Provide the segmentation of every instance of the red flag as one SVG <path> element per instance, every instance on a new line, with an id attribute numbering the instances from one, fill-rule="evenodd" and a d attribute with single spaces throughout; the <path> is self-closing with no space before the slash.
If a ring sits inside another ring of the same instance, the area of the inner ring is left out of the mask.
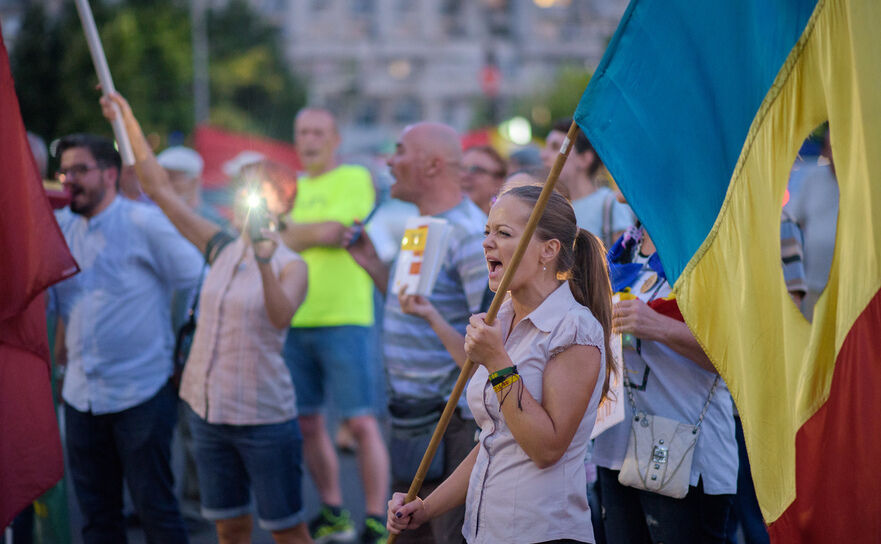
<path id="1" fill-rule="evenodd" d="M 0 528 L 6 527 L 19 511 L 58 481 L 64 472 L 60 437 L 52 400 L 49 367 L 49 354 L 43 292 L 49 286 L 78 272 L 78 266 L 71 255 L 53 215 L 26 137 L 12 78 L 7 54 L 0 29 L 0 161 L 3 166 L 0 178 L 0 306 L 0 442 Z"/>

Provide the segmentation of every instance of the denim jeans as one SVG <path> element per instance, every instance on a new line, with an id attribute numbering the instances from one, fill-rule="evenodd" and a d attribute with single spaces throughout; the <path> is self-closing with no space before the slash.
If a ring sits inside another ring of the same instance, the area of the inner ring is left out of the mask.
<path id="1" fill-rule="evenodd" d="M 251 514 L 251 494 L 256 500 L 259 526 L 270 531 L 282 531 L 295 526 L 304 520 L 301 486 L 302 478 L 302 436 L 296 419 L 278 423 L 251 425 L 232 425 L 208 423 L 187 406 L 187 417 L 193 433 L 194 449 L 201 495 L 202 514 L 207 520 L 216 521 Z"/>
<path id="2" fill-rule="evenodd" d="M 625 486 L 618 482 L 618 472 L 598 466 L 598 482 L 601 491 L 602 513 L 607 542 L 611 544 L 622 543 L 671 543 L 696 544 L 725 543 L 727 521 L 734 495 L 710 495 L 703 492 L 702 482 L 689 488 L 688 495 L 681 500 Z"/>
<path id="3" fill-rule="evenodd" d="M 84 544 L 116 544 L 127 542 L 123 515 L 123 479 L 126 482 L 149 543 L 164 544 L 187 543 L 188 538 L 173 490 L 173 478 L 170 466 L 170 444 L 177 413 L 177 397 L 171 385 L 167 383 L 155 396 L 140 405 L 115 413 L 97 415 L 80 412 L 65 403 L 66 444 L 75 492 L 85 522 L 82 532 Z"/>
<path id="4" fill-rule="evenodd" d="M 306 416 L 320 413 L 325 404 L 325 395 L 329 392 L 342 418 L 347 419 L 368 414 L 373 415 L 375 411 L 374 398 L 374 365 L 375 333 L 371 327 L 348 325 L 344 326 L 301 328 L 289 328 L 283 352 L 286 363 L 291 373 L 296 391 L 298 414 Z"/>

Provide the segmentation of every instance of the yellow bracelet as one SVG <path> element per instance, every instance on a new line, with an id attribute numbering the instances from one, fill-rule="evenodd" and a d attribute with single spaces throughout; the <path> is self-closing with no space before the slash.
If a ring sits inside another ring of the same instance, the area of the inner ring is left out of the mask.
<path id="1" fill-rule="evenodd" d="M 494 391 L 498 393 L 510 386 L 520 379 L 519 374 L 512 374 L 503 381 L 493 386 Z"/>

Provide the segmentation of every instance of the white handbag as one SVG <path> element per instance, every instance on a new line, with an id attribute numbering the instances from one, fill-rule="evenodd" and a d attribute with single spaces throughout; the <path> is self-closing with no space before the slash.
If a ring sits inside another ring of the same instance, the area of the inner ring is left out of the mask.
<path id="1" fill-rule="evenodd" d="M 619 473 L 618 481 L 623 485 L 675 498 L 684 498 L 688 492 L 694 451 L 700 432 L 700 427 L 720 378 L 716 376 L 697 423 L 692 426 L 667 418 L 638 411 L 633 396 L 629 383 L 625 385 L 633 413 L 631 429 L 626 455 Z"/>

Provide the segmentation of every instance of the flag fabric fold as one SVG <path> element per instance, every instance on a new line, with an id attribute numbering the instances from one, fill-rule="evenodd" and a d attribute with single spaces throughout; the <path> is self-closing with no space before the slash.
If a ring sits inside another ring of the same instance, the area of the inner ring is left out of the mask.
<path id="1" fill-rule="evenodd" d="M 0 297 L 0 428 L 3 436 L 0 440 L 0 528 L 6 527 L 18 512 L 59 480 L 63 472 L 62 452 L 58 427 L 52 400 L 46 325 L 44 292 L 47 287 L 77 272 L 78 268 L 55 221 L 27 140 L 16 97 L 7 54 L 0 29 L 0 161 L 3 166 L 0 181 Z"/>
<path id="2" fill-rule="evenodd" d="M 865 541 L 868 535 L 881 535 L 881 505 L 875 459 L 881 448 L 881 351 L 872 339 L 881 328 L 881 191 L 881 42 L 877 37 L 881 3 L 850 0 L 703 2 L 633 0 L 579 105 L 576 117 L 655 243 L 685 320 L 728 384 L 742 417 L 758 499 L 774 542 Z M 835 252 L 827 286 L 815 308 L 813 323 L 808 323 L 789 300 L 781 268 L 779 223 L 789 172 L 805 137 L 828 119 L 840 197 Z"/>

